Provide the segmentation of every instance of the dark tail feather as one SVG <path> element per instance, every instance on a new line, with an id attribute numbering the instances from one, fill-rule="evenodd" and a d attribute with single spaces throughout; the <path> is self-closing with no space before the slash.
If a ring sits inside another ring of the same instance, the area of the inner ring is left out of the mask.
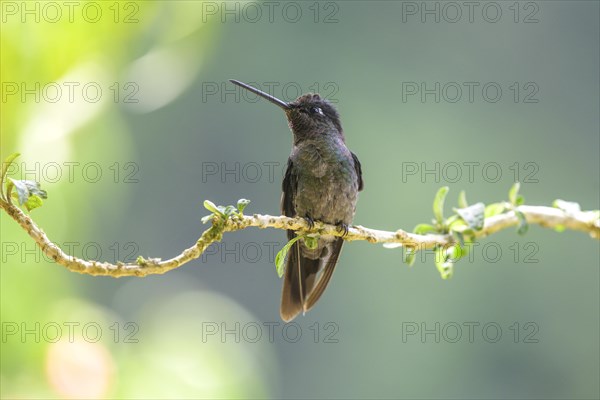
<path id="1" fill-rule="evenodd" d="M 296 243 L 289 249 L 286 265 L 282 293 L 282 297 L 280 311 L 281 318 L 286 322 L 292 321 L 304 308 L 303 305 L 314 284 L 315 277 L 318 271 L 320 260 L 313 260 L 301 256 L 298 243 Z"/>
<path id="2" fill-rule="evenodd" d="M 322 261 L 326 264 L 322 267 L 323 271 L 316 285 L 308 292 L 308 296 L 305 300 L 304 305 L 304 310 L 305 312 L 311 309 L 319 299 L 325 290 L 332 276 L 340 254 L 344 240 L 341 238 L 337 238 L 331 246 L 332 251 L 330 256 L 327 257 Z"/>

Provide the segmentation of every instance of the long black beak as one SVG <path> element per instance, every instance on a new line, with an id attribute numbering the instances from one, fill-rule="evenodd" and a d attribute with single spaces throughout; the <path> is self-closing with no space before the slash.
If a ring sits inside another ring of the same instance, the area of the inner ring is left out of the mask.
<path id="1" fill-rule="evenodd" d="M 289 104 L 275 97 L 253 87 L 237 80 L 231 79 L 230 78 L 230 82 L 256 94 L 259 96 L 264 98 L 283 109 L 286 110 L 291 109 Z"/>

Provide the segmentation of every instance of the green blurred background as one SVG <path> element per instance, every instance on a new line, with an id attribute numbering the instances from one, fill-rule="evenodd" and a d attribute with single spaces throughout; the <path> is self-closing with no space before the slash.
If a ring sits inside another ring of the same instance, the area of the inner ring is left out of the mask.
<path id="1" fill-rule="evenodd" d="M 595 1 L 475 2 L 471 19 L 464 3 L 366 1 L 266 3 L 178 1 L 118 2 L 75 2 L 72 9 L 61 3 L 3 1 L 1 35 L 1 156 L 22 152 L 13 176 L 40 180 L 50 198 L 31 215 L 52 240 L 81 257 L 131 261 L 138 256 L 170 258 L 194 243 L 202 231 L 203 199 L 228 205 L 243 197 L 253 200 L 247 212 L 279 214 L 280 181 L 292 140 L 283 114 L 273 106 L 235 89 L 227 79 L 244 80 L 288 101 L 301 92 L 317 91 L 337 103 L 349 146 L 362 161 L 365 184 L 354 223 L 381 229 L 410 228 L 431 218 L 431 201 L 439 186 L 449 185 L 448 211 L 463 188 L 471 202 L 503 200 L 515 178 L 520 179 L 527 204 L 548 205 L 556 198 L 578 201 L 584 209 L 599 209 L 599 3 Z M 429 252 L 411 268 L 402 263 L 402 252 L 360 242 L 347 243 L 332 283 L 316 308 L 287 328 L 278 319 L 280 284 L 271 258 L 286 241 L 281 230 L 251 230 L 230 234 L 202 258 L 162 276 L 118 279 L 78 275 L 47 261 L 24 232 L 2 212 L 1 321 L 1 396 L 11 398 L 599 398 L 599 243 L 576 231 L 560 233 L 533 226 L 524 237 L 509 229 L 482 241 L 472 259 L 458 262 L 453 279 L 441 280 Z M 423 83 L 430 89 L 440 82 L 439 97 L 407 93 Z M 471 102 L 464 82 L 477 82 Z M 438 162 L 440 174 L 420 175 L 422 168 L 434 169 Z M 471 180 L 467 163 L 478 162 Z M 495 103 L 494 86 L 503 90 Z M 456 102 L 456 85 L 464 90 Z M 407 174 L 416 164 L 419 174 Z"/>

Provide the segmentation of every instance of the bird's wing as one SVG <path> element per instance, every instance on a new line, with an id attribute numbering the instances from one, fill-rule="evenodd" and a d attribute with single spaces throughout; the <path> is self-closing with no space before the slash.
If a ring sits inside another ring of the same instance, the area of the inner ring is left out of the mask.
<path id="1" fill-rule="evenodd" d="M 281 318 L 286 322 L 291 320 L 303 310 L 304 294 L 302 271 L 300 267 L 300 262 L 301 258 L 300 253 L 299 243 L 295 242 L 288 252 L 283 282 L 280 312 Z M 290 157 L 282 185 L 281 210 L 284 215 L 290 217 L 294 217 L 296 213 L 294 202 L 297 189 L 298 179 L 294 172 L 293 163 Z M 288 241 L 292 239 L 296 236 L 293 230 L 287 230 Z"/>
<path id="2" fill-rule="evenodd" d="M 360 191 L 364 188 L 364 184 L 362 176 L 362 171 L 361 164 L 356 155 L 352 151 L 351 154 L 354 162 L 354 166 L 357 174 L 358 180 L 358 190 Z"/>
<path id="3" fill-rule="evenodd" d="M 294 199 L 296 195 L 298 183 L 298 178 L 294 171 L 294 167 L 291 158 L 289 158 L 287 167 L 284 178 L 282 184 L 281 211 L 284 215 L 290 217 L 295 217 L 295 212 Z"/>

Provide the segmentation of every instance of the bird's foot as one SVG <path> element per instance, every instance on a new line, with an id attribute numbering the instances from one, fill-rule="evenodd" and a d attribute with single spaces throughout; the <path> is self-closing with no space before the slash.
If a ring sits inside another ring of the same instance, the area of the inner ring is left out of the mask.
<path id="1" fill-rule="evenodd" d="M 306 221 L 308 225 L 310 230 L 312 230 L 314 228 L 315 222 L 311 216 L 307 214 L 304 218 Z"/>
<path id="2" fill-rule="evenodd" d="M 340 221 L 339 220 L 336 224 L 337 228 L 338 231 L 343 232 L 342 237 L 346 237 L 348 234 L 349 230 L 349 226 L 346 224 Z"/>

